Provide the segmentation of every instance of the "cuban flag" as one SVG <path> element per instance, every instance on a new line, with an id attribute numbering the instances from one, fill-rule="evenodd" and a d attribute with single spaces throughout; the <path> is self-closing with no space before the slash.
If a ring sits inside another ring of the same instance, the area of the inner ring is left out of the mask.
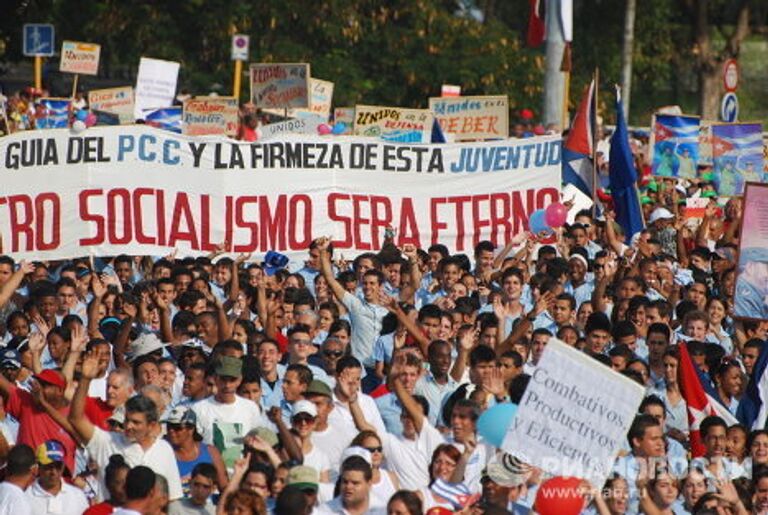
<path id="1" fill-rule="evenodd" d="M 175 106 L 152 110 L 148 110 L 144 112 L 144 119 L 147 125 L 181 134 L 182 106 Z"/>
<path id="2" fill-rule="evenodd" d="M 749 430 L 765 429 L 768 416 L 768 405 L 762 399 L 768 399 L 768 345 L 764 342 L 754 366 L 752 375 L 749 381 L 744 395 L 739 404 L 737 417 L 742 424 Z"/>
<path id="3" fill-rule="evenodd" d="M 594 193 L 594 173 L 592 160 L 594 155 L 594 127 L 596 126 L 595 81 L 593 80 L 586 89 L 578 110 L 575 115 L 568 135 L 564 142 L 562 158 L 563 174 L 563 183 L 574 185 L 591 198 Z"/>
<path id="4" fill-rule="evenodd" d="M 764 182 L 768 177 L 764 174 L 762 125 L 758 123 L 713 124 L 712 131 L 712 137 L 715 185 L 721 196 L 734 196 L 743 194 L 746 183 L 751 182 Z"/>
<path id="5" fill-rule="evenodd" d="M 36 128 L 42 129 L 67 128 L 69 123 L 70 99 L 64 99 L 44 98 L 39 101 L 43 108 L 43 116 L 36 120 Z"/>
<path id="6" fill-rule="evenodd" d="M 680 343 L 678 347 L 680 351 L 680 362 L 678 370 L 678 379 L 682 395 L 687 405 L 689 429 L 689 438 L 692 457 L 699 457 L 704 455 L 706 450 L 700 435 L 700 423 L 708 416 L 715 415 L 723 418 L 728 426 L 738 423 L 737 419 L 717 400 L 713 397 L 714 389 L 708 379 L 703 378 L 703 374 L 693 362 L 684 343 Z"/>

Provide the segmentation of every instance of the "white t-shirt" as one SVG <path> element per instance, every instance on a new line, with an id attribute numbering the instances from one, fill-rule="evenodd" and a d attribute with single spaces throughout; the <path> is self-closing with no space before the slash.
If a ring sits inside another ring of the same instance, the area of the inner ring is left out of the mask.
<path id="1" fill-rule="evenodd" d="M 30 504 L 32 510 L 35 514 L 68 515 L 81 515 L 89 506 L 88 501 L 83 491 L 78 488 L 63 482 L 62 487 L 58 494 L 55 496 L 46 491 L 40 486 L 38 481 L 35 481 L 31 487 L 27 489 L 25 493 Z"/>
<path id="2" fill-rule="evenodd" d="M 333 392 L 334 409 L 331 412 L 328 419 L 328 423 L 334 430 L 338 427 L 346 427 L 347 432 L 352 432 L 355 436 L 358 432 L 351 414 L 348 407 L 340 402 Z M 387 432 L 377 406 L 373 398 L 365 394 L 358 393 L 358 403 L 363 413 L 365 419 L 369 424 L 373 425 L 376 431 L 379 436 Z"/>
<path id="3" fill-rule="evenodd" d="M 350 444 L 352 440 L 358 433 L 354 428 L 350 428 L 345 424 L 333 425 L 329 419 L 329 426 L 323 431 L 314 431 L 311 436 L 312 445 L 322 450 L 327 456 L 330 462 L 332 471 L 337 472 L 340 467 L 340 461 L 342 453 Z"/>
<path id="4" fill-rule="evenodd" d="M 33 513 L 30 503 L 23 490 L 16 485 L 5 481 L 0 484 L 0 515 L 32 515 Z"/>
<path id="5" fill-rule="evenodd" d="M 93 436 L 87 444 L 86 448 L 93 460 L 98 464 L 99 474 L 99 479 L 105 492 L 107 491 L 104 482 L 104 472 L 110 457 L 114 454 L 122 454 L 127 464 L 132 467 L 143 465 L 149 467 L 156 473 L 165 477 L 169 486 L 169 500 L 174 500 L 183 497 L 180 477 L 174 452 L 170 444 L 161 438 L 157 438 L 149 449 L 145 451 L 138 442 L 129 441 L 120 433 L 107 432 L 95 426 Z"/>
<path id="6" fill-rule="evenodd" d="M 202 431 L 203 441 L 208 444 L 214 445 L 214 434 L 217 429 L 222 429 L 226 425 L 235 430 L 238 435 L 243 436 L 249 431 L 254 428 L 267 425 L 268 421 L 263 416 L 260 406 L 250 400 L 237 396 L 232 404 L 225 404 L 218 401 L 212 396 L 195 403 L 191 406 L 197 417 L 199 429 Z"/>
<path id="7" fill-rule="evenodd" d="M 387 466 L 397 475 L 402 489 L 415 490 L 429 485 L 429 465 L 435 448 L 444 443 L 445 439 L 439 431 L 425 420 L 421 431 L 415 440 L 410 440 L 387 433 L 380 434 Z"/>
<path id="8" fill-rule="evenodd" d="M 320 474 L 327 471 L 330 472 L 333 467 L 326 453 L 317 446 L 313 444 L 313 449 L 308 453 L 303 456 L 303 465 L 312 467 Z"/>
<path id="9" fill-rule="evenodd" d="M 341 499 L 337 497 L 330 501 L 320 505 L 313 510 L 313 515 L 323 515 L 346 514 L 347 513 L 342 504 Z M 387 513 L 386 508 L 370 506 L 370 504 L 366 512 L 367 515 L 383 515 Z"/>

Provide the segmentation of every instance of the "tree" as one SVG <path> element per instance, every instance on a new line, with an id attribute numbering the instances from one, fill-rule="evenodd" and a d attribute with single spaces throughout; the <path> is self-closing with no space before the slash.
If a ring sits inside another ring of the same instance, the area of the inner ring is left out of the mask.
<path id="1" fill-rule="evenodd" d="M 730 58 L 738 58 L 741 44 L 750 32 L 750 0 L 739 0 L 735 2 L 727 2 L 723 0 L 681 0 L 690 18 L 692 27 L 692 53 L 695 59 L 699 88 L 699 110 L 704 119 L 716 119 L 718 115 L 721 90 L 721 78 L 723 63 Z M 714 36 L 715 29 L 723 37 L 724 43 L 718 46 Z M 734 25 L 729 30 L 725 26 L 726 21 L 733 21 Z"/>

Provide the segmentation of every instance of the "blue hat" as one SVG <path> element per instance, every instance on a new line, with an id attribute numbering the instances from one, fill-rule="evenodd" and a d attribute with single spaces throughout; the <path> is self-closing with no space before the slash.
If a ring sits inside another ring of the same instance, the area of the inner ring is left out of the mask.
<path id="1" fill-rule="evenodd" d="M 267 276 L 274 276 L 276 272 L 286 267 L 289 262 L 289 258 L 283 254 L 270 250 L 265 254 L 263 269 Z"/>
<path id="2" fill-rule="evenodd" d="M 15 349 L 9 349 L 5 348 L 0 354 L 0 368 L 5 369 L 9 368 L 13 368 L 20 369 L 22 365 L 21 362 L 19 352 Z"/>

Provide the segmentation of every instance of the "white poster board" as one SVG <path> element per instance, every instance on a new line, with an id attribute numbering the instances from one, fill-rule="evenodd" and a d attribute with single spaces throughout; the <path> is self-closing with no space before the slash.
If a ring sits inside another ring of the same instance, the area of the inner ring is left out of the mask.
<path id="1" fill-rule="evenodd" d="M 138 119 L 142 119 L 144 110 L 168 107 L 172 105 L 175 95 L 180 63 L 150 58 L 142 57 L 140 61 L 135 92 L 134 116 Z"/>
<path id="2" fill-rule="evenodd" d="M 535 369 L 502 445 L 504 451 L 553 475 L 574 476 L 588 479 L 595 485 L 602 485 L 610 472 L 618 452 L 626 441 L 626 435 L 646 392 L 640 385 L 556 338 L 550 338 L 539 363 Z"/>

